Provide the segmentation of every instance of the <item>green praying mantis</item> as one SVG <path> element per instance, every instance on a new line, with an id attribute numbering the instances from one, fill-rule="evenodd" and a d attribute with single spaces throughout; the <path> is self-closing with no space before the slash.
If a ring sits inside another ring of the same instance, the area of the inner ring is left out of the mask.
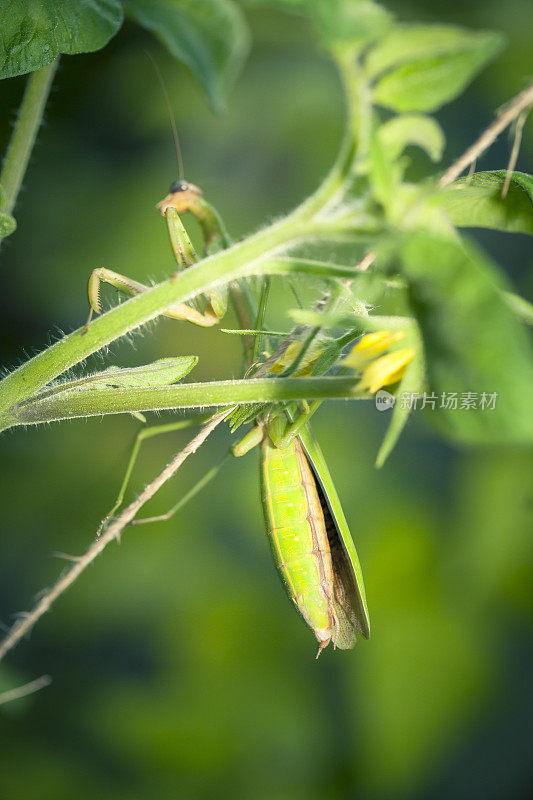
<path id="1" fill-rule="evenodd" d="M 260 473 L 261 497 L 266 529 L 275 563 L 290 598 L 318 641 L 318 655 L 331 642 L 336 649 L 352 649 L 358 633 L 367 639 L 371 630 L 360 563 L 336 489 L 320 448 L 308 424 L 308 419 L 319 404 L 303 405 L 303 410 L 293 403 L 258 409 L 234 409 L 242 421 L 248 416 L 255 419 L 254 426 L 220 463 L 207 472 L 198 483 L 164 515 L 134 520 L 136 524 L 169 519 L 201 490 L 216 474 L 229 455 L 240 456 L 260 445 Z M 226 247 L 231 243 L 220 217 L 195 185 L 180 179 L 171 185 L 169 194 L 157 205 L 166 220 L 172 248 L 179 271 L 193 264 L 197 257 L 179 215 L 191 212 L 199 222 L 203 235 L 206 255 Z M 226 312 L 226 293 L 212 292 L 203 300 L 203 307 L 195 307 L 180 303 L 167 310 L 165 316 L 206 327 L 216 324 Z M 145 285 L 107 269 L 95 269 L 90 276 L 88 290 L 91 312 L 101 313 L 100 283 L 104 281 L 132 296 L 148 289 Z M 100 526 L 100 531 L 121 505 L 142 443 L 144 439 L 185 427 L 195 421 L 181 420 L 175 423 L 143 429 L 137 435 L 116 502 Z M 261 330 L 267 294 L 263 291 L 256 319 L 256 332 Z M 259 346 L 253 346 L 250 367 L 252 371 Z"/>

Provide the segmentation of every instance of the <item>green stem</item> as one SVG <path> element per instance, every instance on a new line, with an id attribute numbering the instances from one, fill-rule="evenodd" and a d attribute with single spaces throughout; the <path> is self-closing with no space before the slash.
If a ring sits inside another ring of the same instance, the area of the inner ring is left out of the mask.
<path id="1" fill-rule="evenodd" d="M 356 55 L 350 49 L 337 53 L 336 61 L 342 80 L 346 97 L 347 107 L 349 139 L 355 143 L 352 161 L 365 159 L 370 146 L 372 125 L 372 97 L 370 87 Z"/>
<path id="2" fill-rule="evenodd" d="M 147 388 L 105 389 L 100 390 L 86 389 L 75 392 L 49 396 L 45 399 L 13 408 L 10 422 L 7 427 L 106 414 L 127 413 L 134 411 L 157 411 L 175 409 L 223 406 L 262 402 L 279 402 L 306 399 L 312 400 L 335 399 L 368 399 L 368 393 L 362 394 L 354 388 L 358 382 L 354 377 L 314 377 L 310 378 L 274 378 L 208 382 Z"/>
<path id="3" fill-rule="evenodd" d="M 0 182 L 4 196 L 4 202 L 1 210 L 8 214 L 13 211 L 29 160 L 43 116 L 44 110 L 58 63 L 58 58 L 49 65 L 31 74 L 28 80 L 19 112 L 4 159 L 0 176 Z"/>

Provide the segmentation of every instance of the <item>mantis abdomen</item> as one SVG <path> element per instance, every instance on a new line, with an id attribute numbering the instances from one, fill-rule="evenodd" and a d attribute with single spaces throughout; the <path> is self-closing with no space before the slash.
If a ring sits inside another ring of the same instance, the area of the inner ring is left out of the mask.
<path id="1" fill-rule="evenodd" d="M 335 559 L 332 555 L 328 533 L 327 515 L 310 465 L 298 438 L 287 448 L 277 448 L 266 434 L 262 443 L 261 462 L 261 496 L 267 531 L 275 562 L 289 596 L 306 622 L 313 631 L 319 643 L 319 652 L 331 642 L 342 649 L 349 649 L 355 645 L 355 632 L 351 622 L 344 613 L 338 575 L 335 568 Z"/>

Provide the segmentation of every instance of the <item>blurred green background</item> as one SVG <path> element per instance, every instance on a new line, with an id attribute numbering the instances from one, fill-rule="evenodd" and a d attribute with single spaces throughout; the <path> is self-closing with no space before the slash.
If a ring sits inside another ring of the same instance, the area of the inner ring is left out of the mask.
<path id="1" fill-rule="evenodd" d="M 289 606 L 271 561 L 260 513 L 255 453 L 228 466 L 198 500 L 170 522 L 126 531 L 120 545 L 112 545 L 7 659 L 0 672 L 0 691 L 46 673 L 54 678 L 49 689 L 0 708 L 0 798 L 15 798 L 225 798 L 271 800 L 327 798 L 497 800 L 533 795 L 532 591 L 533 456 L 524 449 L 454 449 L 434 436 L 429 419 L 418 411 L 386 466 L 377 472 L 372 465 L 387 420 L 368 405 L 339 403 L 323 406 L 314 425 L 337 483 L 365 571 L 373 634 L 349 653 L 326 651 L 316 663 L 314 638 Z M 104 265 L 142 280 L 163 278 L 173 267 L 164 226 L 154 207 L 177 174 L 165 104 L 143 47 L 150 47 L 164 71 L 178 123 L 188 178 L 202 186 L 236 236 L 246 234 L 293 206 L 316 186 L 334 157 L 342 134 L 342 94 L 332 67 L 314 48 L 308 26 L 274 9 L 249 12 L 255 46 L 223 117 L 213 117 L 192 78 L 131 24 L 102 53 L 64 58 L 17 211 L 19 230 L 2 247 L 0 313 L 3 364 L 10 367 L 84 321 L 87 313 L 86 282 L 91 268 Z M 31 608 L 37 590 L 52 583 L 64 565 L 53 553 L 81 554 L 116 494 L 138 422 L 125 416 L 9 431 L 1 440 L 2 554 L 0 569 L 0 619 L 9 626 L 15 611 Z M 438 115 L 448 134 L 447 163 L 464 150 L 492 118 L 493 112 L 531 79 L 531 6 L 528 0 L 389 4 L 402 19 L 456 23 L 504 31 L 509 48 L 457 102 Z M 201 357 L 192 380 L 238 375 L 240 346 L 234 337 L 164 320 L 87 365 L 140 364 L 165 355 L 196 353 Z M 532 299 L 533 250 L 526 236 L 473 233 L 509 273 L 517 291 Z M 227 449 L 228 435 L 220 430 L 150 506 L 150 513 L 166 510 Z M 147 444 L 132 489 L 140 489 L 187 438 L 186 431 Z M 6 142 L 25 79 L 2 84 L 2 144 Z M 504 135 L 477 169 L 504 168 L 511 145 Z M 533 173 L 533 127 L 527 127 L 517 169 Z M 421 156 L 415 165 L 421 175 L 429 167 Z"/>

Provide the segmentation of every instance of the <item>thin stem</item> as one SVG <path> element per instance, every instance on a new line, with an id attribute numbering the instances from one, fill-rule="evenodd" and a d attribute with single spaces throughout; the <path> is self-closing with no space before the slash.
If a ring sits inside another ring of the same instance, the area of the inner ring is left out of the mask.
<path id="1" fill-rule="evenodd" d="M 254 327 L 256 331 L 260 331 L 263 327 L 267 302 L 270 289 L 270 277 L 264 277 L 262 283 L 257 315 L 255 321 Z M 259 333 L 253 340 L 250 361 L 251 365 L 255 364 L 261 349 L 262 337 Z"/>
<path id="2" fill-rule="evenodd" d="M 513 99 L 500 113 L 495 121 L 485 130 L 474 144 L 468 148 L 462 156 L 447 169 L 440 179 L 438 187 L 443 188 L 450 184 L 474 161 L 486 150 L 487 150 L 508 125 L 512 123 L 521 113 L 533 105 L 533 83 Z"/>
<path id="3" fill-rule="evenodd" d="M 514 139 L 510 157 L 508 163 L 507 172 L 501 194 L 502 198 L 506 197 L 514 170 L 518 159 L 522 137 L 523 128 L 527 117 L 527 112 L 524 111 L 517 120 Z"/>
<path id="4" fill-rule="evenodd" d="M 1 210 L 9 214 L 13 211 L 29 160 L 43 116 L 44 110 L 58 63 L 58 58 L 49 65 L 31 74 L 28 80 L 19 112 L 4 159 L 0 176 L 0 182 L 4 195 L 4 202 Z"/>
<path id="5" fill-rule="evenodd" d="M 243 336 L 246 335 L 253 336 L 282 337 L 288 336 L 290 332 L 286 331 L 278 331 L 266 329 L 233 329 L 221 328 L 219 331 L 226 334 Z"/>
<path id="6" fill-rule="evenodd" d="M 42 676 L 14 689 L 8 690 L 0 694 L 0 705 L 16 700 L 34 693 L 45 687 L 49 686 L 52 681 L 51 675 L 43 675 Z"/>
<path id="7" fill-rule="evenodd" d="M 237 318 L 238 323 L 242 329 L 248 328 L 251 324 L 251 315 L 253 307 L 248 293 L 244 293 L 236 283 L 230 289 L 229 293 L 233 309 Z M 243 368 L 245 368 L 249 359 L 249 353 L 252 347 L 252 340 L 250 336 L 244 336 L 243 341 Z"/>
<path id="8" fill-rule="evenodd" d="M 188 457 L 200 447 L 210 434 L 229 413 L 228 409 L 214 416 L 202 429 L 165 467 L 159 474 L 117 518 L 109 525 L 100 538 L 94 540 L 83 556 L 75 560 L 73 564 L 40 599 L 33 609 L 18 621 L 0 644 L 0 660 L 28 633 L 36 622 L 49 610 L 52 605 L 76 580 L 79 576 L 113 540 L 118 539 L 124 529 L 134 518 L 140 509 L 175 473 Z"/>

